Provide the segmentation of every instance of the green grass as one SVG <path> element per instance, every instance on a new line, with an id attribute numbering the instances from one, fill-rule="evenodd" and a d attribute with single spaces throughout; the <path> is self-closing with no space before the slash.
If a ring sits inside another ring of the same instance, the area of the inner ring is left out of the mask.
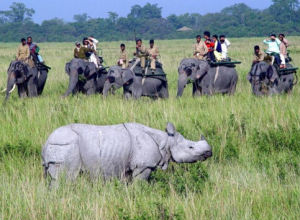
<path id="1" fill-rule="evenodd" d="M 231 57 L 244 62 L 237 67 L 239 74 L 239 81 L 236 94 L 232 96 L 222 96 L 191 98 L 191 85 L 186 88 L 183 98 L 176 100 L 177 68 L 181 59 L 190 56 L 193 40 L 158 41 L 162 61 L 169 80 L 170 99 L 154 101 L 146 98 L 136 101 L 127 101 L 122 99 L 121 90 L 116 96 L 105 99 L 98 95 L 88 97 L 81 95 L 61 99 L 61 95 L 66 91 L 68 78 L 64 71 L 64 65 L 72 56 L 73 43 L 46 43 L 40 44 L 44 58 L 52 69 L 43 95 L 39 98 L 19 100 L 15 92 L 5 107 L 0 106 L 0 219 L 298 219 L 300 215 L 300 87 L 296 86 L 291 95 L 257 98 L 251 94 L 250 85 L 245 79 L 250 67 L 253 46 L 263 40 L 256 38 L 250 39 L 232 39 Z M 43 177 L 40 154 L 41 147 L 51 132 L 57 127 L 75 122 L 105 125 L 126 122 L 138 122 L 155 128 L 164 129 L 168 121 L 172 121 L 180 132 L 189 139 L 198 140 L 203 133 L 213 147 L 214 156 L 205 162 L 194 164 L 172 164 L 166 172 L 159 170 L 154 172 L 149 183 L 137 182 L 126 184 L 116 180 L 106 183 L 102 181 L 92 182 L 84 174 L 73 183 L 63 182 L 57 191 L 49 192 Z M 6 71 L 10 61 L 14 56 L 17 44 L 0 44 L 0 89 L 4 88 L 6 83 Z M 114 65 L 117 59 L 119 42 L 102 42 L 100 46 L 107 65 Z M 291 37 L 291 55 L 294 59 L 294 66 L 300 66 L 300 37 Z M 130 52 L 134 50 L 134 42 L 126 42 Z M 0 97 L 4 99 L 4 93 Z"/>

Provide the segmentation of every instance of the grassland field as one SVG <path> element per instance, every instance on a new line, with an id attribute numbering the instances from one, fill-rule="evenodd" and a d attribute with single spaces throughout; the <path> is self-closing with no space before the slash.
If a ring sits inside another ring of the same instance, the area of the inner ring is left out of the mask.
<path id="1" fill-rule="evenodd" d="M 81 94 L 64 99 L 60 98 L 68 86 L 68 78 L 64 70 L 65 63 L 71 59 L 73 54 L 73 43 L 40 43 L 41 52 L 47 64 L 52 67 L 44 92 L 39 98 L 19 99 L 15 91 L 6 106 L 0 106 L 0 219 L 191 219 L 300 219 L 300 84 L 296 85 L 292 93 L 288 95 L 258 98 L 252 95 L 250 85 L 245 78 L 251 65 L 253 46 L 257 44 L 262 45 L 262 38 L 229 39 L 233 42 L 228 55 L 243 62 L 237 68 L 239 79 L 235 96 L 192 97 L 191 85 L 187 87 L 181 99 L 176 99 L 177 81 L 177 69 L 181 59 L 191 57 L 193 40 L 163 40 L 157 41 L 165 71 L 168 76 L 170 99 L 153 101 L 147 98 L 137 100 L 123 100 L 121 91 L 105 100 L 101 95 L 86 96 Z M 40 152 L 42 146 L 51 132 L 57 127 L 71 123 L 83 123 L 106 125 L 127 122 L 138 122 L 154 128 L 164 129 L 168 121 L 173 122 L 179 132 L 189 139 L 197 140 L 204 134 L 213 148 L 214 157 L 202 163 L 190 164 L 172 164 L 165 173 L 159 169 L 153 173 L 149 182 L 124 183 L 117 180 L 91 182 L 86 175 L 80 176 L 75 183 L 62 182 L 57 191 L 48 191 L 47 182 L 43 177 Z M 17 43 L 0 43 L 0 90 L 6 87 L 7 68 L 15 56 Z M 100 42 L 101 52 L 107 66 L 115 65 L 118 56 L 120 42 Z M 291 44 L 289 51 L 294 60 L 293 65 L 300 67 L 300 37 L 288 37 Z M 130 53 L 134 51 L 135 42 L 125 42 Z M 0 99 L 4 99 L 4 94 L 0 94 Z"/>

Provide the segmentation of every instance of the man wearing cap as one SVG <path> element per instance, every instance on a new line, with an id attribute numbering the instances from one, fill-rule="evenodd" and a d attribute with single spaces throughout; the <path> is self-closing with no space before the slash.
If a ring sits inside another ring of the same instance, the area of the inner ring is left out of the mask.
<path id="1" fill-rule="evenodd" d="M 81 46 L 80 42 L 76 41 L 78 42 L 75 42 L 74 54 L 74 58 L 79 58 L 79 53 Z"/>
<path id="2" fill-rule="evenodd" d="M 138 57 L 140 59 L 142 70 L 143 68 L 143 73 L 145 70 L 145 66 L 147 54 L 147 52 L 146 48 L 143 44 L 142 46 L 142 41 L 143 40 L 139 39 L 137 40 L 136 41 L 136 53 L 135 51 L 134 56 Z"/>
<path id="3" fill-rule="evenodd" d="M 122 43 L 120 46 L 120 54 L 118 62 L 118 65 L 122 67 L 124 69 L 128 67 L 128 53 L 127 53 L 125 44 Z"/>
<path id="4" fill-rule="evenodd" d="M 159 52 L 158 47 L 154 45 L 154 41 L 152 38 L 149 43 L 150 43 L 150 49 L 149 47 L 148 52 L 150 60 L 150 64 L 152 73 L 155 73 L 156 69 L 156 62 L 158 55 L 159 57 Z"/>
<path id="5" fill-rule="evenodd" d="M 207 46 L 205 44 L 201 39 L 201 36 L 199 35 L 196 36 L 196 41 L 197 41 L 195 45 L 194 43 L 193 50 L 193 54 L 196 59 L 201 59 L 201 60 L 205 59 L 206 55 L 207 57 L 208 50 Z"/>
<path id="6" fill-rule="evenodd" d="M 21 39 L 21 44 L 19 46 L 17 51 L 16 58 L 17 61 L 21 61 L 27 63 L 28 63 L 28 62 L 30 55 L 30 51 L 29 47 L 26 42 L 26 39 L 24 38 Z"/>

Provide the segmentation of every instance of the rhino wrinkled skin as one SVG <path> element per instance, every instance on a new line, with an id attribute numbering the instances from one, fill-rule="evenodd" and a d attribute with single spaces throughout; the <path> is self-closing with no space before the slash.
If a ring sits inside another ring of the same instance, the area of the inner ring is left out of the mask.
<path id="1" fill-rule="evenodd" d="M 176 132 L 174 125 L 168 122 L 166 132 L 135 123 L 124 123 L 124 124 L 105 126 L 99 126 L 83 124 L 73 124 L 58 128 L 51 134 L 42 149 L 42 156 L 45 175 L 50 175 L 51 179 L 50 187 L 56 185 L 60 175 L 65 172 L 67 179 L 74 180 L 78 175 L 80 171 L 87 171 L 92 179 L 94 179 L 100 176 L 106 179 L 114 177 L 122 179 L 129 178 L 134 178 L 147 180 L 153 170 L 159 167 L 163 169 L 167 169 L 168 164 L 171 160 L 178 163 L 193 163 L 199 161 L 203 161 L 212 156 L 212 149 L 203 136 L 200 141 L 195 142 L 185 139 L 180 133 Z"/>

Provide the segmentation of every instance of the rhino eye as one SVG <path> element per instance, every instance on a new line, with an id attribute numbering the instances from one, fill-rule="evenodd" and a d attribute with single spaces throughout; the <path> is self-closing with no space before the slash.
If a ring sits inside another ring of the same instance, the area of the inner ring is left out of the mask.
<path id="1" fill-rule="evenodd" d="M 193 146 L 189 146 L 189 149 L 194 149 L 194 147 Z"/>

